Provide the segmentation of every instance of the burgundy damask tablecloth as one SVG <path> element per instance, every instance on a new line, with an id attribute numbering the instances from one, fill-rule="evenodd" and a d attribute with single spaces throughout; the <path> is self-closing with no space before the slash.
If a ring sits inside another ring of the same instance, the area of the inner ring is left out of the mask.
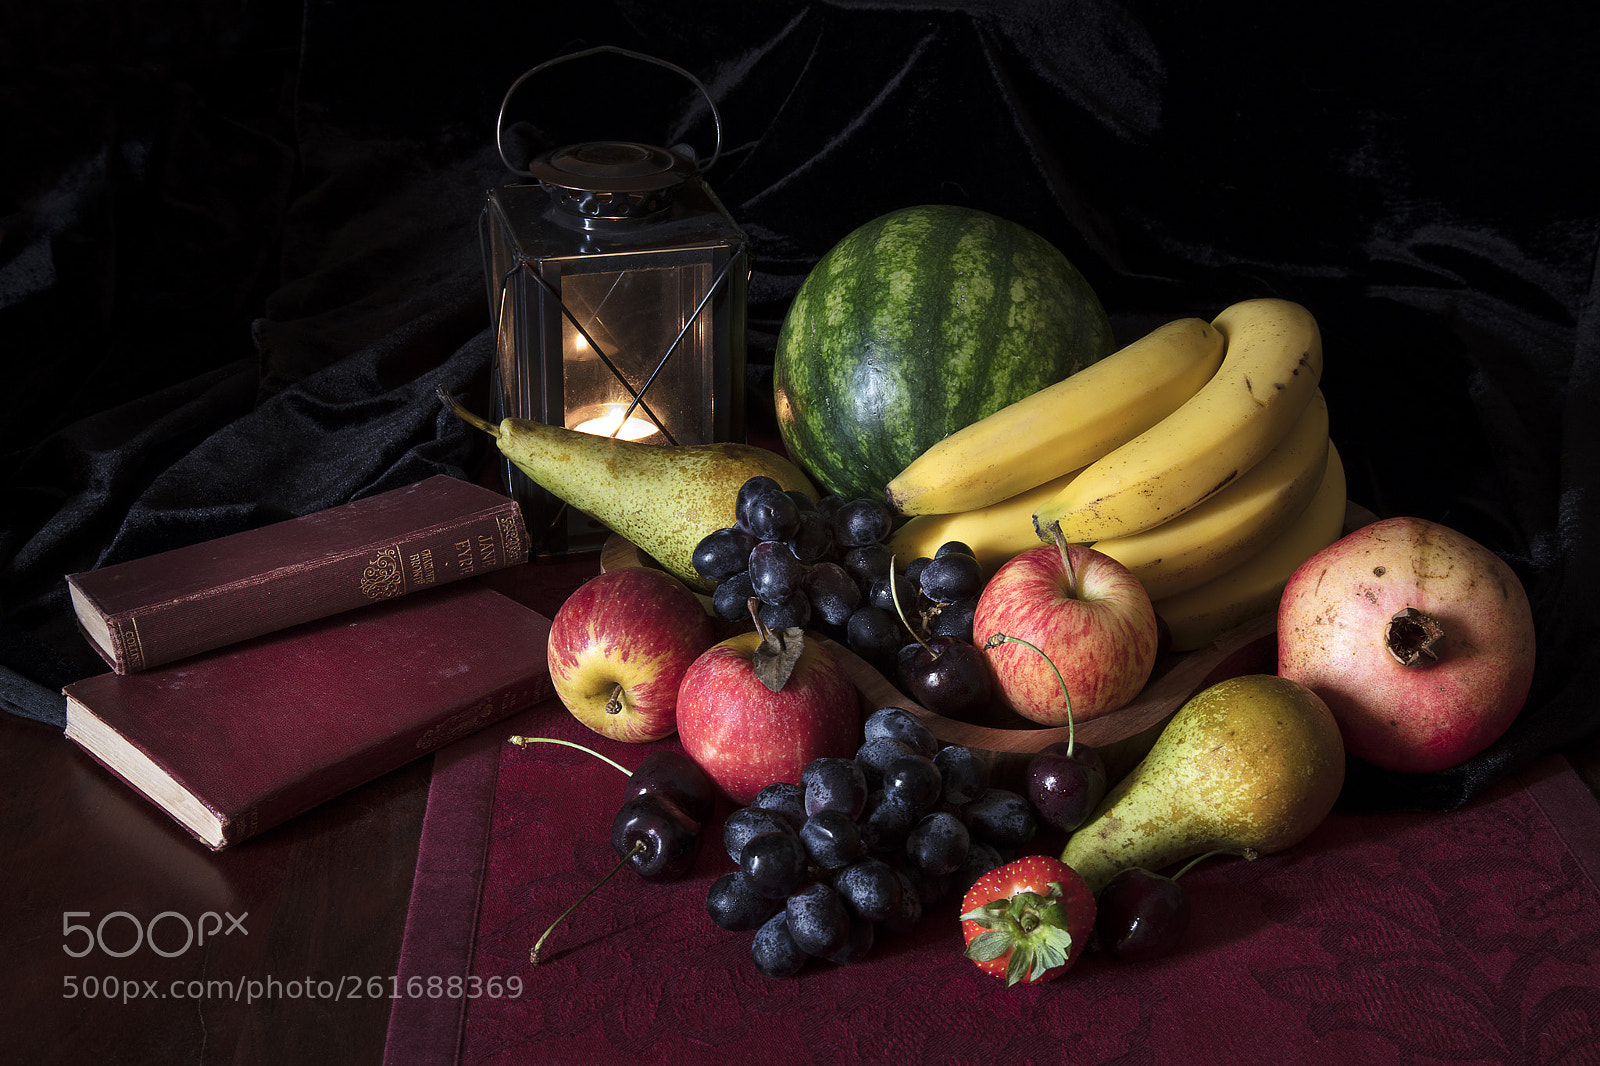
<path id="1" fill-rule="evenodd" d="M 1130 966 L 1093 953 L 1054 983 L 1012 990 L 978 972 L 961 954 L 955 900 L 930 911 L 916 932 L 879 943 L 868 959 L 847 968 L 815 961 L 796 979 L 770 980 L 757 974 L 748 954 L 750 935 L 722 931 L 705 914 L 705 890 L 732 863 L 712 839 L 691 876 L 678 884 L 652 885 L 623 870 L 551 937 L 542 966 L 530 965 L 528 950 L 551 920 L 615 864 L 607 836 L 625 778 L 582 751 L 556 745 L 512 746 L 504 738 L 517 732 L 583 742 L 632 767 L 645 750 L 595 738 L 553 701 L 437 757 L 386 1050 L 390 1063 L 1060 1063 L 1594 1063 L 1600 1057 L 1600 807 L 1564 760 L 1554 756 L 1451 814 L 1334 815 L 1305 842 L 1280 856 L 1208 862 L 1183 878 L 1194 902 L 1194 922 L 1180 951 L 1158 962 Z"/>

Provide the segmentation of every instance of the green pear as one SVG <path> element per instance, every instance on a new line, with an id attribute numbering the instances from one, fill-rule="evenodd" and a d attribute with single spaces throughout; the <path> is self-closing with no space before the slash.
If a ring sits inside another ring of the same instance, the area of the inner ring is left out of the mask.
<path id="1" fill-rule="evenodd" d="M 1110 791 L 1092 816 L 1070 838 L 1060 858 L 1098 891 L 1117 873 L 1132 866 L 1158 871 L 1183 859 L 1213 851 L 1273 853 L 1300 842 L 1327 817 L 1344 783 L 1345 754 L 1337 724 L 1326 704 L 1307 687 L 1276 675 L 1256 674 L 1232 678 L 1203 689 L 1179 708 L 1141 762 Z"/>
<path id="2" fill-rule="evenodd" d="M 500 452 L 536 483 L 570 505 L 590 515 L 655 559 L 665 570 L 698 591 L 707 592 L 713 587 L 693 571 L 692 553 L 705 534 L 732 525 L 738 490 L 751 476 L 769 475 L 785 488 L 817 496 L 814 484 L 794 463 L 767 449 L 734 441 L 702 445 L 653 445 L 610 438 L 518 418 L 506 418 L 497 425 L 471 413 L 440 387 L 439 397 L 459 418 L 494 437 Z"/>

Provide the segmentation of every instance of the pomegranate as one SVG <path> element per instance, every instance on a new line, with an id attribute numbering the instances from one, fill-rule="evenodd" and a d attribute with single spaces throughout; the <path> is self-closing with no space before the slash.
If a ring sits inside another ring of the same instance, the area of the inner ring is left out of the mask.
<path id="1" fill-rule="evenodd" d="M 1448 527 L 1422 519 L 1401 517 L 1383 520 L 1354 531 L 1306 560 L 1291 577 L 1280 600 L 1278 619 L 1278 673 L 1314 690 L 1334 713 L 1348 752 L 1384 769 L 1427 773 L 1456 765 L 1484 750 L 1505 732 L 1524 705 L 1533 678 L 1535 643 L 1532 613 L 1524 587 L 1507 564 L 1474 540 Z"/>

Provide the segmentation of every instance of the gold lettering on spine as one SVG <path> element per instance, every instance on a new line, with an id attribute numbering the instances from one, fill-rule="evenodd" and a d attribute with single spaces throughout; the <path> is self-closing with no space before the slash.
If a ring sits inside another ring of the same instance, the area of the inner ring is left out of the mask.
<path id="1" fill-rule="evenodd" d="M 404 580 L 398 547 L 390 547 L 381 550 L 369 561 L 363 571 L 359 586 L 362 593 L 367 599 L 376 600 L 389 598 L 402 593 Z"/>
<path id="2" fill-rule="evenodd" d="M 408 558 L 409 570 L 413 584 L 418 586 L 431 585 L 437 580 L 430 548 L 424 548 L 420 552 L 412 554 Z"/>
<path id="3" fill-rule="evenodd" d="M 485 567 L 494 568 L 497 564 L 497 557 L 495 541 L 492 535 L 486 534 L 477 534 L 478 559 Z"/>
<path id="4" fill-rule="evenodd" d="M 473 554 L 472 540 L 468 539 L 455 542 L 454 547 L 456 551 L 457 562 L 462 574 L 470 574 L 476 571 L 476 561 Z"/>
<path id="5" fill-rule="evenodd" d="M 428 730 L 416 741 L 416 748 L 425 751 L 434 749 L 476 732 L 488 723 L 495 709 L 493 698 L 486 697 L 467 709 L 449 717 Z"/>
<path id="6" fill-rule="evenodd" d="M 145 667 L 146 660 L 140 636 L 138 632 L 136 619 L 129 617 L 125 624 L 116 626 L 114 630 L 115 642 L 120 648 L 120 655 L 125 673 L 142 671 Z"/>
<path id="7" fill-rule="evenodd" d="M 496 518 L 497 523 L 504 546 L 505 558 L 509 560 L 520 558 L 523 551 L 523 546 L 518 524 L 512 516 L 502 515 Z"/>

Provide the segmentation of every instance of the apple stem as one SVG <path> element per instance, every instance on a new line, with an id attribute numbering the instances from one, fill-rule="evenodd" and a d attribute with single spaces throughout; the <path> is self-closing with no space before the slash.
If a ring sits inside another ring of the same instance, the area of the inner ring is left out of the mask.
<path id="1" fill-rule="evenodd" d="M 1172 880 L 1176 880 L 1202 861 L 1215 856 L 1225 854 L 1237 855 L 1249 861 L 1253 861 L 1259 855 L 1254 849 L 1246 848 L 1240 850 L 1220 849 L 1207 852 L 1195 857 L 1188 862 L 1172 876 Z"/>
<path id="2" fill-rule="evenodd" d="M 569 906 L 549 925 L 536 942 L 530 953 L 530 960 L 535 966 L 541 963 L 540 952 L 543 945 L 552 932 L 580 905 L 589 898 L 626 865 L 636 855 L 647 848 L 645 840 L 636 840 L 631 850 L 621 858 L 618 863 L 581 897 Z"/>
<path id="3" fill-rule="evenodd" d="M 1071 757 L 1075 749 L 1075 722 L 1070 697 L 1064 678 L 1051 658 L 1035 645 L 1024 639 L 997 632 L 988 638 L 984 646 L 986 651 L 1006 643 L 1015 643 L 1028 647 L 1041 656 L 1051 668 L 1058 680 L 1067 708 L 1069 734 L 1067 756 Z"/>
<path id="4" fill-rule="evenodd" d="M 519 747 L 535 743 L 543 743 L 556 744 L 574 748 L 587 753 L 609 764 L 625 775 L 631 778 L 632 772 L 613 760 L 599 752 L 574 742 L 554 738 L 540 737 L 511 736 L 509 742 Z"/>
<path id="5" fill-rule="evenodd" d="M 609 715 L 620 714 L 624 709 L 624 689 L 620 683 L 615 683 L 605 706 L 605 712 Z"/>
<path id="6" fill-rule="evenodd" d="M 1058 525 L 1052 525 L 1050 528 L 1054 542 L 1060 553 L 1067 579 L 1066 592 L 1069 598 L 1076 600 L 1080 598 L 1078 584 L 1075 571 L 1071 561 L 1070 552 Z"/>

